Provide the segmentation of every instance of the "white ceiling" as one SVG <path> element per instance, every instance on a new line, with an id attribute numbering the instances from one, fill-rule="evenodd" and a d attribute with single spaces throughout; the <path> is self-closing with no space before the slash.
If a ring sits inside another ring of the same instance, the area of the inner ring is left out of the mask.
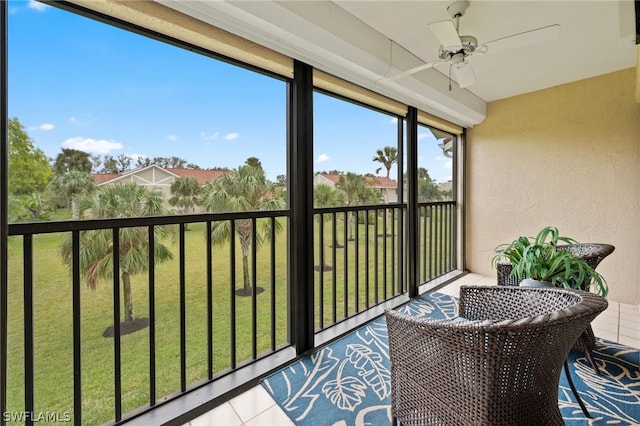
<path id="1" fill-rule="evenodd" d="M 350 81 L 443 117 L 463 126 L 472 126 L 484 120 L 488 102 L 632 67 L 636 64 L 634 0 L 613 1 L 473 1 L 460 21 L 460 34 L 476 36 L 479 44 L 553 24 L 560 24 L 560 33 L 557 40 L 469 58 L 478 82 L 466 89 L 461 89 L 454 83 L 449 91 L 448 66 L 444 64 L 394 81 L 384 81 L 384 77 L 436 60 L 439 44 L 427 26 L 432 22 L 452 19 L 446 10 L 451 1 L 268 1 L 157 0 L 163 4 L 256 42 Z"/>

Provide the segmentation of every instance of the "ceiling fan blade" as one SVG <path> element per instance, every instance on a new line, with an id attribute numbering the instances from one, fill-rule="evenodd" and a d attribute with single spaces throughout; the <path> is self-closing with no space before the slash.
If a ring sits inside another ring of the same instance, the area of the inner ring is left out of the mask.
<path id="1" fill-rule="evenodd" d="M 427 63 L 417 67 L 398 73 L 389 77 L 383 78 L 382 81 L 394 81 L 415 73 L 428 69 L 433 67 L 436 63 Z"/>
<path id="2" fill-rule="evenodd" d="M 458 33 L 453 22 L 451 21 L 438 21 L 428 25 L 429 28 L 436 37 L 443 47 L 449 50 L 456 50 L 461 48 L 462 44 Z"/>
<path id="3" fill-rule="evenodd" d="M 493 53 L 548 41 L 552 41 L 558 38 L 560 31 L 560 25 L 555 24 L 549 26 L 513 35 L 485 43 L 477 48 L 476 51 L 486 51 L 483 53 Z"/>
<path id="4" fill-rule="evenodd" d="M 476 78 L 470 63 L 465 62 L 454 66 L 453 71 L 457 81 L 459 88 L 463 89 L 476 83 Z"/>

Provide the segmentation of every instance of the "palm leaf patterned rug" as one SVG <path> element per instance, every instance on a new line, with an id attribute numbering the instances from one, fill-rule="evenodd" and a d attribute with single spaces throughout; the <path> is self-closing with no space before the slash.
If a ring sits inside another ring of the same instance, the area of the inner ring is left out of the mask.
<path id="1" fill-rule="evenodd" d="M 296 425 L 331 426 L 380 425 L 390 424 L 390 364 L 388 356 L 388 341 L 385 318 L 381 317 L 262 380 L 261 384 Z M 640 425 L 640 350 L 598 338 L 594 356 L 603 374 L 597 376 L 582 354 L 572 351 L 569 360 L 573 380 L 583 401 L 594 419 L 585 418 L 569 387 L 564 374 L 560 375 L 559 404 L 566 425 Z M 410 314 L 428 316 L 432 318 L 451 318 L 455 316 L 455 298 L 439 293 L 430 293 L 398 309 Z"/>

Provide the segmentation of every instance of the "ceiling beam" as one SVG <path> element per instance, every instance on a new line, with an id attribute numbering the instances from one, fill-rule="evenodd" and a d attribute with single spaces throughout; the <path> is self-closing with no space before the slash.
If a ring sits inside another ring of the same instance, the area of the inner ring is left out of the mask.
<path id="1" fill-rule="evenodd" d="M 486 102 L 467 90 L 461 89 L 455 84 L 449 89 L 449 79 L 436 71 L 419 73 L 398 81 L 383 83 L 384 77 L 421 65 L 422 61 L 389 39 L 332 2 L 281 2 L 275 1 L 241 2 L 224 2 L 197 0 L 156 0 L 167 6 L 312 66 L 318 69 L 393 99 L 442 118 L 463 127 L 472 127 L 486 119 Z"/>

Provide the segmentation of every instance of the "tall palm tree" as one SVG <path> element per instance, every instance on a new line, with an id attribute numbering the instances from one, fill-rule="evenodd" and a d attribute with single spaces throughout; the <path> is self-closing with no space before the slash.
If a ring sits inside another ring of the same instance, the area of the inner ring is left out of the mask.
<path id="1" fill-rule="evenodd" d="M 82 202 L 82 210 L 91 209 L 92 215 L 97 218 L 112 218 L 150 216 L 166 214 L 163 196 L 133 183 L 121 183 L 113 185 L 100 187 Z M 131 289 L 131 276 L 148 270 L 149 264 L 148 260 L 149 256 L 148 231 L 146 227 L 129 227 L 120 229 L 118 252 L 124 302 L 124 323 L 132 323 L 134 319 Z M 100 279 L 112 279 L 114 254 L 113 232 L 110 228 L 81 232 L 80 268 L 81 273 L 89 288 L 95 289 Z M 167 234 L 167 229 L 161 226 L 154 226 L 154 259 L 157 264 L 173 258 L 170 249 L 160 242 Z M 72 267 L 72 246 L 71 235 L 67 234 L 66 238 L 58 251 L 64 263 Z"/>
<path id="2" fill-rule="evenodd" d="M 355 205 L 357 200 L 356 196 L 358 192 L 364 188 L 366 184 L 365 177 L 349 172 L 340 176 L 335 186 L 346 193 L 347 206 Z M 354 213 L 349 215 L 348 221 L 352 223 L 352 227 L 349 227 L 349 240 L 354 240 L 354 232 L 353 227 L 355 228 L 354 219 Z"/>
<path id="3" fill-rule="evenodd" d="M 346 198 L 344 192 L 338 189 L 325 184 L 319 184 L 314 187 L 314 207 L 318 208 L 329 207 L 344 205 Z M 326 264 L 323 257 L 321 260 L 322 264 L 316 267 L 317 270 L 321 269 L 325 271 L 329 271 L 332 270 L 332 266 Z M 319 223 L 325 216 L 319 214 L 318 219 Z M 336 247 L 338 247 L 338 242 L 335 240 Z M 324 243 L 324 238 L 322 240 Z"/>
<path id="4" fill-rule="evenodd" d="M 374 188 L 368 186 L 364 186 L 359 188 L 355 195 L 355 200 L 356 204 L 360 204 L 364 205 L 371 204 L 376 204 L 381 201 L 382 195 L 379 191 Z"/>
<path id="5" fill-rule="evenodd" d="M 196 178 L 192 177 L 178 177 L 171 185 L 170 189 L 172 196 L 168 201 L 171 206 L 175 206 L 182 209 L 184 215 L 192 212 L 193 207 L 198 203 L 198 198 L 201 191 L 201 188 Z M 187 224 L 185 224 L 185 230 L 187 230 Z"/>
<path id="6" fill-rule="evenodd" d="M 275 194 L 273 186 L 267 181 L 262 167 L 248 161 L 245 165 L 239 167 L 230 173 L 210 182 L 204 187 L 200 205 L 210 212 L 234 212 L 278 209 L 284 207 L 284 202 Z M 244 296 L 252 294 L 251 280 L 248 260 L 253 234 L 252 219 L 236 219 L 235 228 L 239 238 L 242 252 L 243 276 L 243 288 L 235 292 L 239 295 Z M 232 238 L 230 221 L 219 221 L 212 224 L 211 236 L 214 244 L 221 244 Z M 260 233 L 256 235 L 256 242 L 259 244 L 270 235 L 270 227 L 269 222 L 264 222 Z M 276 231 L 281 229 L 280 223 L 275 221 Z M 263 288 L 256 288 L 256 292 L 262 292 Z"/>
<path id="7" fill-rule="evenodd" d="M 52 184 L 54 190 L 63 194 L 71 201 L 72 220 L 78 220 L 80 217 L 80 210 L 79 201 L 82 195 L 88 194 L 95 190 L 97 186 L 95 181 L 89 173 L 84 171 L 73 170 L 56 177 Z"/>
<path id="8" fill-rule="evenodd" d="M 262 170 L 263 168 L 260 160 L 256 157 L 250 157 L 245 160 L 245 165 L 247 165 L 253 167 L 258 168 Z"/>
<path id="9" fill-rule="evenodd" d="M 366 205 L 377 204 L 381 202 L 382 195 L 379 191 L 374 188 L 368 186 L 364 186 L 359 188 L 355 195 L 355 203 L 358 205 Z M 365 224 L 369 225 L 370 220 L 369 216 L 367 212 L 360 212 L 358 216 L 358 220 L 363 219 Z"/>
<path id="10" fill-rule="evenodd" d="M 397 163 L 398 159 L 398 155 L 397 148 L 389 146 L 386 146 L 382 149 L 378 149 L 375 157 L 373 157 L 372 161 L 381 163 L 386 170 L 386 186 L 388 184 L 390 177 L 390 171 L 393 165 Z M 388 186 L 387 186 L 385 191 L 385 203 L 388 203 Z M 381 167 L 376 169 L 376 173 L 380 173 L 378 172 L 383 168 Z"/>
<path id="11" fill-rule="evenodd" d="M 423 202 L 432 201 L 440 199 L 441 193 L 436 182 L 430 176 L 427 169 L 420 167 L 417 172 L 418 178 L 418 201 Z"/>

